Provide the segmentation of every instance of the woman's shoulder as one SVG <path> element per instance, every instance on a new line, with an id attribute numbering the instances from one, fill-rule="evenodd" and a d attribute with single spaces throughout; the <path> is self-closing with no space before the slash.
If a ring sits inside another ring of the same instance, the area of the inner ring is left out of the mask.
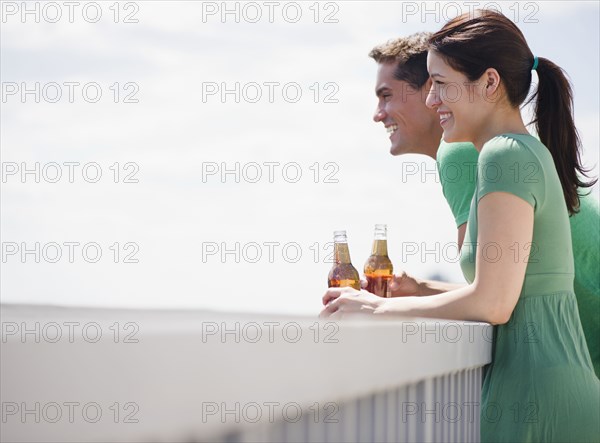
<path id="1" fill-rule="evenodd" d="M 553 166 L 553 160 L 547 148 L 536 138 L 528 134 L 501 134 L 489 140 L 483 147 L 480 154 L 478 168 L 478 199 L 491 192 L 499 191 L 512 193 L 524 199 L 536 208 L 544 203 L 546 192 L 545 187 L 548 168 Z"/>
<path id="2" fill-rule="evenodd" d="M 550 152 L 540 140 L 529 134 L 518 134 L 506 133 L 494 137 L 484 144 L 480 154 L 480 163 L 488 163 L 492 162 L 509 164 L 520 163 L 534 163 L 538 164 L 543 168 L 554 164 Z"/>
<path id="3" fill-rule="evenodd" d="M 514 155 L 518 154 L 525 155 L 529 153 L 535 153 L 543 149 L 547 151 L 547 150 L 540 140 L 529 134 L 517 134 L 508 133 L 498 135 L 487 141 L 484 145 L 481 151 L 481 156 L 495 156 L 511 154 Z"/>

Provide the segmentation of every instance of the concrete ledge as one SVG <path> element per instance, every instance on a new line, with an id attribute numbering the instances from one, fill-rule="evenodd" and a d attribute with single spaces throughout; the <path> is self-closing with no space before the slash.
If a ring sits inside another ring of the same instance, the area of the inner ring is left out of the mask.
<path id="1" fill-rule="evenodd" d="M 327 403 L 340 404 L 361 397 L 466 369 L 480 367 L 490 362 L 492 328 L 489 324 L 426 319 L 381 320 L 367 318 L 330 322 L 304 317 L 217 313 L 202 311 L 165 311 L 76 308 L 60 308 L 45 306 L 1 305 L 2 326 L 1 361 L 2 440 L 15 442 L 200 441 L 279 420 L 282 414 L 292 414 L 297 406 L 304 411 L 314 407 L 325 410 Z"/>

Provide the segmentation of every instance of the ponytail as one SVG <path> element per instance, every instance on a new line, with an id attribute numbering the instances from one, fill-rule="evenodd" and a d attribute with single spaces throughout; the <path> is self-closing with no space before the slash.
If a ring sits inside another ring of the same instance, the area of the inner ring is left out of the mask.
<path id="1" fill-rule="evenodd" d="M 537 72 L 539 80 L 537 89 L 527 103 L 534 102 L 534 119 L 530 122 L 534 124 L 541 141 L 549 150 L 553 158 L 563 190 L 564 197 L 570 214 L 578 213 L 579 209 L 579 199 L 578 188 L 589 188 L 596 183 L 597 179 L 587 182 L 581 180 L 578 173 L 587 178 L 589 170 L 584 168 L 581 161 L 581 142 L 574 123 L 573 112 L 573 97 L 571 85 L 562 69 L 546 58 L 538 58 Z"/>

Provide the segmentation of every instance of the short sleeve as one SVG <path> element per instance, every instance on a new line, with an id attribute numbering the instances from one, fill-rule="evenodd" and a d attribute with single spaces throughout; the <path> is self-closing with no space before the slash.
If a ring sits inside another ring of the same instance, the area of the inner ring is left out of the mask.
<path id="1" fill-rule="evenodd" d="M 471 143 L 447 143 L 442 141 L 439 147 L 438 152 L 436 157 L 439 174 L 444 196 L 453 214 L 457 228 L 467 222 L 469 214 L 471 202 L 476 186 L 476 176 L 478 157 L 479 153 Z"/>
<path id="2" fill-rule="evenodd" d="M 485 144 L 480 154 L 477 171 L 477 197 L 478 201 L 486 195 L 493 192 L 504 192 L 513 194 L 526 201 L 536 209 L 543 203 L 545 196 L 545 190 L 543 169 L 540 161 L 531 148 L 521 141 L 505 136 L 497 136 Z"/>

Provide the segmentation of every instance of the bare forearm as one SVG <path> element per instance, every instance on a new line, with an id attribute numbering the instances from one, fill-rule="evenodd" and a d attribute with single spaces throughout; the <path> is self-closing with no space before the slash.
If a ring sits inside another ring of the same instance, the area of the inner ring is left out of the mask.
<path id="1" fill-rule="evenodd" d="M 461 284 L 430 280 L 418 280 L 418 296 L 425 296 L 434 295 L 454 290 L 459 289 L 467 285 L 463 283 Z"/>
<path id="2" fill-rule="evenodd" d="M 429 297 L 408 297 L 387 299 L 378 312 L 385 315 L 389 314 L 391 315 L 398 314 L 417 317 L 438 318 L 469 321 L 482 321 L 492 323 L 496 323 L 496 317 L 493 309 L 490 304 L 485 302 L 485 297 L 480 296 L 476 296 L 474 285 L 465 285 L 456 289 L 446 292 L 433 295 Z"/>

